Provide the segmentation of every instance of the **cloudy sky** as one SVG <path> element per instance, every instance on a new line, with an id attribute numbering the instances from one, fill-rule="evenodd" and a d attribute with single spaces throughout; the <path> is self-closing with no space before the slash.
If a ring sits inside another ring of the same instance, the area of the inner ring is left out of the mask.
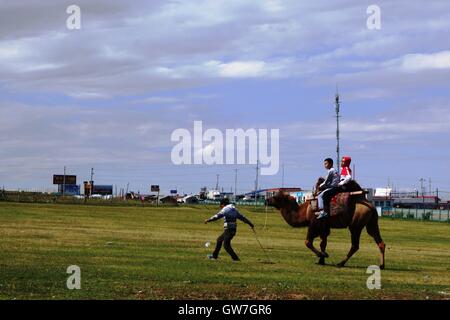
<path id="1" fill-rule="evenodd" d="M 284 185 L 310 188 L 317 177 L 324 174 L 322 159 L 335 156 L 335 123 L 333 102 L 337 83 L 341 97 L 341 154 L 352 155 L 356 169 L 356 178 L 364 187 L 385 187 L 388 183 L 404 190 L 420 188 L 419 178 L 425 178 L 424 186 L 443 191 L 450 191 L 450 5 L 447 1 L 334 1 L 263 0 L 115 1 L 8 1 L 0 1 L 0 187 L 48 190 L 53 188 L 51 178 L 54 173 L 62 173 L 65 165 L 68 173 L 77 175 L 80 183 L 89 178 L 90 168 L 94 168 L 96 182 L 124 188 L 129 182 L 130 190 L 148 192 L 150 184 L 160 184 L 163 191 L 174 189 L 186 193 L 197 192 L 201 186 L 214 187 L 219 173 L 219 185 L 229 192 L 234 186 L 234 169 L 238 168 L 238 192 L 245 192 L 253 189 L 256 172 L 255 165 L 173 165 L 170 156 L 175 143 L 170 138 L 174 129 L 185 128 L 193 133 L 193 121 L 202 121 L 205 129 L 263 128 L 280 130 L 280 163 L 284 164 Z M 81 10 L 81 30 L 67 29 L 67 6 L 77 4 Z M 367 29 L 367 7 L 377 4 L 381 10 L 381 30 Z M 260 177 L 260 187 L 273 187 L 282 185 L 281 165 L 277 175 Z"/>

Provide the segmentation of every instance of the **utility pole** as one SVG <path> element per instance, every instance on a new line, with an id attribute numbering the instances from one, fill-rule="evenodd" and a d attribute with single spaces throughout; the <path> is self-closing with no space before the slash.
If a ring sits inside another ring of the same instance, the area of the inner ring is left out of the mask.
<path id="1" fill-rule="evenodd" d="M 93 188 L 93 184 L 94 184 L 93 180 L 94 172 L 94 168 L 91 168 L 90 181 L 90 196 L 92 196 Z"/>
<path id="2" fill-rule="evenodd" d="M 340 160 L 340 140 L 339 121 L 340 115 L 339 117 L 340 107 L 339 95 L 337 85 L 336 86 L 335 105 L 336 119 L 336 123 L 337 125 L 336 130 L 336 134 L 337 144 L 336 151 L 337 155 L 336 166 L 339 166 Z"/>
<path id="3" fill-rule="evenodd" d="M 218 192 L 219 188 L 219 174 L 216 174 L 216 185 L 215 190 L 217 190 Z"/>
<path id="4" fill-rule="evenodd" d="M 423 198 L 424 195 L 424 188 L 423 184 L 425 180 L 425 179 L 422 178 L 419 180 L 421 184 L 421 192 Z"/>
<path id="5" fill-rule="evenodd" d="M 421 184 L 421 190 L 423 206 L 422 209 L 424 206 L 424 201 L 425 203 L 424 198 L 424 191 L 423 182 L 426 180 L 422 178 L 419 180 Z"/>
<path id="6" fill-rule="evenodd" d="M 255 204 L 257 203 L 257 199 L 258 183 L 259 167 L 259 160 L 257 160 L 256 172 L 255 189 Z"/>
<path id="7" fill-rule="evenodd" d="M 237 195 L 237 179 L 238 169 L 235 169 L 235 177 L 234 192 L 234 201 L 236 201 Z"/>
<path id="8" fill-rule="evenodd" d="M 64 166 L 64 170 L 63 181 L 63 185 L 62 196 L 64 197 L 65 192 L 65 188 L 66 172 L 66 166 Z"/>
<path id="9" fill-rule="evenodd" d="M 431 178 L 429 178 L 429 194 L 431 197 L 432 191 Z"/>

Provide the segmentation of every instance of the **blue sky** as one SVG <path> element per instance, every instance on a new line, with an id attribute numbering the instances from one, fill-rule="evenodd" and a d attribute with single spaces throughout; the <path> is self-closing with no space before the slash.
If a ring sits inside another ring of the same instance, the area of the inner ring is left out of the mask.
<path id="1" fill-rule="evenodd" d="M 160 184 L 163 191 L 177 189 L 185 193 L 198 192 L 201 186 L 213 187 L 216 183 L 216 174 L 220 174 L 219 185 L 228 191 L 234 186 L 234 169 L 238 168 L 238 192 L 246 192 L 254 187 L 255 165 L 190 165 L 174 166 L 169 158 L 173 143 L 169 136 L 177 127 L 192 130 L 194 120 L 201 120 L 206 128 L 233 129 L 263 128 L 280 130 L 280 161 L 285 167 L 284 185 L 310 188 L 318 176 L 323 175 L 322 160 L 327 157 L 335 158 L 335 125 L 333 101 L 337 83 L 341 97 L 341 154 L 351 155 L 356 168 L 356 178 L 364 187 L 385 187 L 389 182 L 399 189 L 411 190 L 420 186 L 419 178 L 431 179 L 433 189 L 450 192 L 450 4 L 446 1 L 313 1 L 250 0 L 246 1 L 86 1 L 0 1 L 0 184 L 8 188 L 52 190 L 51 176 L 67 167 L 68 173 L 77 174 L 79 183 L 89 178 L 90 167 L 94 167 L 96 182 L 124 188 L 129 182 L 131 190 L 147 192 L 151 184 Z M 66 7 L 76 3 L 81 9 L 81 30 L 66 29 Z M 381 30 L 369 30 L 366 25 L 368 5 L 377 4 L 381 10 Z M 281 170 L 277 175 L 260 177 L 260 187 L 281 186 Z"/>

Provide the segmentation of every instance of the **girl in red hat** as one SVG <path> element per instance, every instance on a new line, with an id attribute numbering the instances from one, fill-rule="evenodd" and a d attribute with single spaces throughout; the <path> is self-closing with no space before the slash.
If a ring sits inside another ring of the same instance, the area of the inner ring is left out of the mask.
<path id="1" fill-rule="evenodd" d="M 343 156 L 341 162 L 341 171 L 340 178 L 339 187 L 345 191 L 346 187 L 346 183 L 347 185 L 352 179 L 352 172 L 350 168 L 351 158 L 352 157 L 347 156 Z"/>

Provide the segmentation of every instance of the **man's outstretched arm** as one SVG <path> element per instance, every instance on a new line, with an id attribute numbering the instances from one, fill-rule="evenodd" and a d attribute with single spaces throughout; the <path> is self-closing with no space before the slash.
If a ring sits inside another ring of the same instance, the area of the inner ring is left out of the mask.
<path id="1" fill-rule="evenodd" d="M 239 219 L 250 226 L 252 228 L 254 228 L 254 224 L 248 219 L 243 215 L 239 213 L 238 212 L 237 218 Z"/>
<path id="2" fill-rule="evenodd" d="M 207 218 L 204 222 L 206 225 L 209 222 L 215 221 L 219 219 L 224 217 L 225 213 L 224 215 L 223 210 L 220 211 L 220 212 L 214 215 L 208 219 Z"/>

